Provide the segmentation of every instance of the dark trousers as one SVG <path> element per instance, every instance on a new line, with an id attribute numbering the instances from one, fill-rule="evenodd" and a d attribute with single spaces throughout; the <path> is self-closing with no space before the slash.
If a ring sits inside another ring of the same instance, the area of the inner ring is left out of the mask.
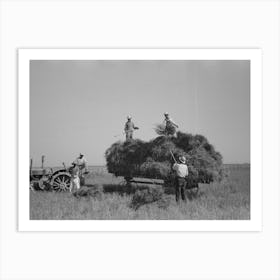
<path id="1" fill-rule="evenodd" d="M 186 199 L 185 194 L 186 182 L 185 178 L 177 177 L 176 178 L 176 182 L 175 191 L 176 201 L 178 202 L 180 198 L 181 195 L 182 200 L 185 201 Z"/>
<path id="2" fill-rule="evenodd" d="M 126 131 L 126 140 L 129 140 L 133 139 L 133 131 Z"/>

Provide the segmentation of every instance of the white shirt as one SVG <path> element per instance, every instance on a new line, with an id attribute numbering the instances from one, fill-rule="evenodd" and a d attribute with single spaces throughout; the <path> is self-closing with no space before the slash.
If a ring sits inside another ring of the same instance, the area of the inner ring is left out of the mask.
<path id="1" fill-rule="evenodd" d="M 173 166 L 173 170 L 177 171 L 176 172 L 176 175 L 179 177 L 183 178 L 187 176 L 188 176 L 188 168 L 186 164 L 176 163 Z"/>
<path id="2" fill-rule="evenodd" d="M 87 159 L 86 161 L 85 157 L 80 158 L 78 157 L 75 161 L 76 164 L 78 165 L 79 169 L 85 169 L 83 168 L 87 169 Z"/>
<path id="3" fill-rule="evenodd" d="M 168 123 L 178 128 L 178 125 L 169 117 L 167 118 L 165 118 L 163 122 L 163 123 L 166 127 L 167 123 Z"/>

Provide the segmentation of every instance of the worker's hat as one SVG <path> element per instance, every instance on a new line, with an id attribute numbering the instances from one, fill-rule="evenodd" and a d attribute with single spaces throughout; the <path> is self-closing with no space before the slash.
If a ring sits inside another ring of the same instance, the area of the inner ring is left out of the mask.
<path id="1" fill-rule="evenodd" d="M 164 115 L 167 116 L 170 114 L 167 112 L 165 112 Z"/>
<path id="2" fill-rule="evenodd" d="M 186 158 L 184 156 L 180 156 L 179 159 L 180 162 L 184 164 L 186 163 Z"/>
<path id="3" fill-rule="evenodd" d="M 129 121 L 132 117 L 131 116 L 127 116 L 127 118 Z"/>
<path id="4" fill-rule="evenodd" d="M 80 156 L 84 156 L 81 152 L 79 155 Z"/>

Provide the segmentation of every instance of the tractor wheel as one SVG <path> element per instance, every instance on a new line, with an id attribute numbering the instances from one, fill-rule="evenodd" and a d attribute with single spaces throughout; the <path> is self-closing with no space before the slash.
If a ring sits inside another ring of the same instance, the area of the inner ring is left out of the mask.
<path id="1" fill-rule="evenodd" d="M 60 172 L 52 177 L 51 183 L 53 190 L 59 192 L 63 192 L 70 191 L 70 188 L 71 176 L 69 173 L 65 172 Z"/>

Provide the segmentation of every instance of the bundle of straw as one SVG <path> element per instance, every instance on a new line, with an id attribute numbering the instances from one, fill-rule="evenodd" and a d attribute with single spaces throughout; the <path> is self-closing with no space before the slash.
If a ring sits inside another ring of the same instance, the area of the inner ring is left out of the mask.
<path id="1" fill-rule="evenodd" d="M 155 128 L 154 129 L 156 133 L 160 136 L 163 136 L 174 135 L 176 131 L 176 128 L 173 126 L 172 125 L 166 126 L 163 124 L 156 124 Z"/>

